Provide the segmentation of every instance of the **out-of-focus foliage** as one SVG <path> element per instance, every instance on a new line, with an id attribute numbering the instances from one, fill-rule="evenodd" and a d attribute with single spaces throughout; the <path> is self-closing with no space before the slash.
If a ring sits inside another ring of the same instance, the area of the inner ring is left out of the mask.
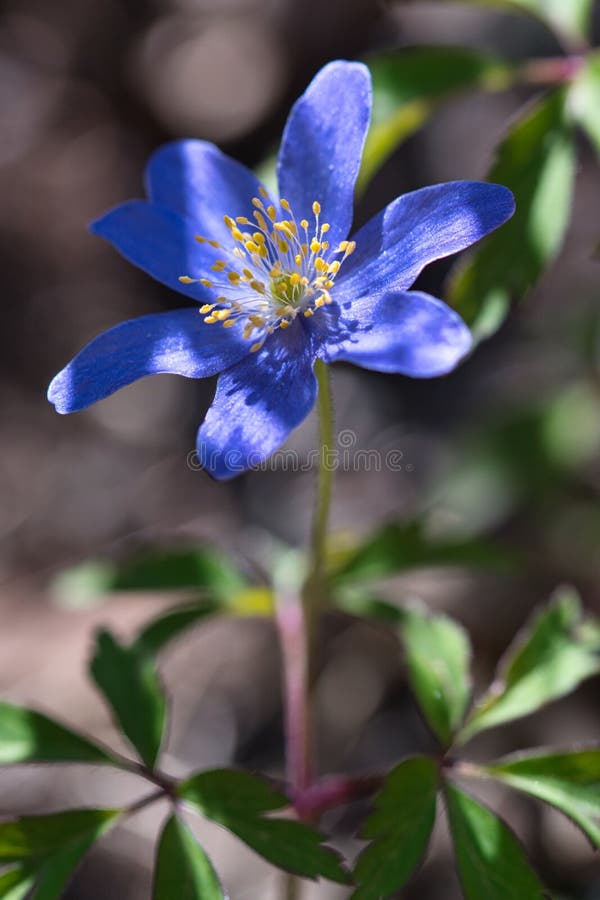
<path id="1" fill-rule="evenodd" d="M 459 265 L 450 283 L 449 296 L 452 303 L 472 327 L 477 337 L 484 337 L 496 330 L 506 313 L 512 299 L 520 298 L 531 288 L 560 249 L 569 222 L 575 173 L 575 155 L 572 132 L 567 113 L 567 93 L 559 89 L 535 104 L 512 128 L 498 148 L 496 161 L 489 174 L 489 180 L 507 185 L 516 197 L 516 212 L 512 219 L 492 236 L 467 262 Z"/>
<path id="2" fill-rule="evenodd" d="M 0 765 L 27 763 L 80 762 L 99 764 L 114 762 L 109 754 L 101 748 L 84 737 L 57 723 L 41 713 L 5 703 L 0 703 Z"/>
<path id="3" fill-rule="evenodd" d="M 358 193 L 363 192 L 371 179 L 400 144 L 423 125 L 445 99 L 465 89 L 479 87 L 497 89 L 511 83 L 513 67 L 495 58 L 469 49 L 440 47 L 436 48 L 411 48 L 400 54 L 379 55 L 367 61 L 373 80 L 373 103 L 372 122 L 365 146 L 361 170 L 357 184 Z"/>
<path id="4" fill-rule="evenodd" d="M 564 32 L 567 37 L 583 38 L 588 35 L 593 4 L 593 0 L 466 0 L 474 4 L 489 5 L 531 13 L 547 24 L 551 28 L 556 30 L 560 33 Z"/>
<path id="5" fill-rule="evenodd" d="M 583 69 L 576 81 L 573 89 L 572 106 L 574 115 L 578 122 L 587 134 L 598 154 L 600 155 L 600 53 L 593 53 L 587 58 L 584 64 Z"/>

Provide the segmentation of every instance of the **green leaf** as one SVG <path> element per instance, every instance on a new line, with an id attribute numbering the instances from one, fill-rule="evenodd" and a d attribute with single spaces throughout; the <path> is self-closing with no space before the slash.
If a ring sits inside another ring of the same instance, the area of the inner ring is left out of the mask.
<path id="1" fill-rule="evenodd" d="M 573 84 L 571 91 L 571 103 L 574 116 L 579 125 L 583 128 L 596 151 L 600 156 L 600 53 L 596 52 L 588 56 L 585 61 L 581 72 Z"/>
<path id="2" fill-rule="evenodd" d="M 35 886 L 29 900 L 60 900 L 64 895 L 64 890 L 76 868 L 101 833 L 98 833 L 84 839 L 73 845 L 54 853 L 39 869 L 35 870 Z"/>
<path id="3" fill-rule="evenodd" d="M 0 862 L 4 863 L 46 861 L 47 856 L 80 846 L 83 841 L 95 839 L 105 832 L 121 814 L 121 810 L 113 809 L 81 809 L 32 817 L 23 817 L 12 821 L 0 823 Z"/>
<path id="4" fill-rule="evenodd" d="M 477 338 L 485 337 L 499 326 L 513 299 L 523 297 L 534 285 L 559 252 L 569 222 L 575 173 L 575 153 L 572 131 L 566 112 L 566 91 L 562 89 L 550 94 L 526 110 L 501 143 L 487 180 L 505 185 L 513 191 L 517 203 L 514 217 L 482 244 L 481 248 L 460 262 L 452 274 L 449 286 L 449 300 L 471 327 Z"/>
<path id="5" fill-rule="evenodd" d="M 288 797 L 272 789 L 265 781 L 243 772 L 228 770 L 214 770 L 197 774 L 178 786 L 179 795 L 202 812 L 205 817 L 220 824 L 235 834 L 249 846 L 274 865 L 305 878 L 315 878 L 322 876 L 336 882 L 347 883 L 347 875 L 334 851 L 322 845 L 323 837 L 314 829 L 305 824 L 287 819 L 269 818 L 264 814 L 289 806 Z"/>
<path id="6" fill-rule="evenodd" d="M 29 895 L 34 884 L 34 878 L 31 873 L 21 868 L 16 868 L 5 872 L 0 875 L 0 897 L 3 900 L 24 900 Z"/>
<path id="7" fill-rule="evenodd" d="M 469 670 L 471 651 L 469 639 L 462 626 L 445 616 L 428 614 L 424 611 L 413 608 L 405 612 L 403 623 L 400 630 L 404 646 L 411 684 L 427 722 L 444 745 L 449 745 L 455 732 L 462 722 L 471 695 L 471 682 Z"/>
<path id="8" fill-rule="evenodd" d="M 419 757 L 402 762 L 387 776 L 382 790 L 375 799 L 375 810 L 367 820 L 363 830 L 363 838 L 373 841 L 360 853 L 354 872 L 354 877 L 357 887 L 350 900 L 381 900 L 396 894 L 408 881 L 426 852 L 435 820 L 436 808 L 436 797 L 439 779 L 437 766 L 431 758 Z"/>
<path id="9" fill-rule="evenodd" d="M 198 549 L 194 548 L 147 552 L 123 564 L 115 569 L 111 584 L 112 590 L 154 590 L 205 589 L 225 600 L 231 593 L 244 587 L 246 583 L 238 571 L 225 556 L 210 548 Z"/>
<path id="10" fill-rule="evenodd" d="M 479 5 L 492 5 L 529 13 L 544 22 L 547 26 L 570 39 L 586 37 L 589 33 L 591 21 L 591 13 L 594 0 L 468 0 Z"/>
<path id="11" fill-rule="evenodd" d="M 457 866 L 466 900 L 544 900 L 543 887 L 528 862 L 520 844 L 508 827 L 492 812 L 473 798 L 449 783 L 445 789 L 450 827 L 454 843 Z"/>
<path id="12" fill-rule="evenodd" d="M 530 714 L 546 704 L 571 692 L 584 680 L 600 672 L 600 656 L 587 638 L 580 600 L 573 590 L 563 588 L 556 592 L 547 607 L 535 616 L 532 622 L 513 642 L 500 664 L 492 686 L 476 705 L 457 739 L 461 744 L 481 731 Z"/>
<path id="13" fill-rule="evenodd" d="M 595 820 L 600 819 L 600 749 L 592 749 L 561 753 L 541 753 L 537 751 L 516 754 L 499 760 L 485 767 L 484 771 L 514 788 L 543 800 L 563 812 L 579 826 L 594 846 L 600 848 L 600 828 Z"/>
<path id="14" fill-rule="evenodd" d="M 0 703 L 0 765 L 23 763 L 68 762 L 79 762 L 99 764 L 114 764 L 114 760 L 102 749 L 85 738 L 38 712 L 6 703 Z"/>
<path id="15" fill-rule="evenodd" d="M 165 825 L 158 845 L 156 861 L 153 900 L 224 900 L 224 895 L 217 876 L 208 857 L 184 823 L 172 816 Z"/>
<path id="16" fill-rule="evenodd" d="M 434 47 L 408 49 L 392 54 L 384 54 L 370 57 L 367 61 L 373 80 L 373 109 L 372 120 L 363 155 L 362 165 L 357 184 L 357 191 L 362 191 L 383 164 L 400 144 L 420 128 L 435 111 L 440 102 L 461 91 L 478 86 L 493 89 L 507 86 L 512 76 L 511 69 L 499 60 L 466 48 Z"/>
<path id="17" fill-rule="evenodd" d="M 218 603 L 208 600 L 195 604 L 188 604 L 172 608 L 165 613 L 150 621 L 140 632 L 133 643 L 132 647 L 150 656 L 154 656 L 172 640 L 181 635 L 185 630 L 219 611 L 220 607 Z"/>
<path id="18" fill-rule="evenodd" d="M 153 769 L 159 752 L 165 728 L 166 712 L 166 703 L 156 671 L 149 657 L 134 646 L 128 647 L 121 646 L 108 631 L 101 631 L 97 637 L 96 651 L 90 666 L 91 675 L 108 702 L 118 724 L 131 743 L 135 747 L 146 766 Z"/>
<path id="19" fill-rule="evenodd" d="M 346 558 L 333 572 L 331 578 L 336 582 L 343 582 L 378 579 L 398 574 L 411 569 L 439 566 L 458 566 L 500 569 L 510 567 L 512 561 L 509 555 L 483 540 L 446 538 L 438 539 L 428 536 L 425 524 L 420 519 L 404 523 L 389 523 L 378 530 L 348 554 Z"/>

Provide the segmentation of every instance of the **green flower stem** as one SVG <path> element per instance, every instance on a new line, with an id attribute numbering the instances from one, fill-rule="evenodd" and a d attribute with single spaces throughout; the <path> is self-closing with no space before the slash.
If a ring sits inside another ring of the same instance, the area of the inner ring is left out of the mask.
<path id="1" fill-rule="evenodd" d="M 321 360 L 317 360 L 314 369 L 318 385 L 319 441 L 320 445 L 318 479 L 311 539 L 311 550 L 309 574 L 304 588 L 303 599 L 309 625 L 309 633 L 312 637 L 314 623 L 320 609 L 326 600 L 326 563 L 328 530 L 333 480 L 333 457 L 335 449 L 333 403 L 330 379 L 327 365 Z"/>

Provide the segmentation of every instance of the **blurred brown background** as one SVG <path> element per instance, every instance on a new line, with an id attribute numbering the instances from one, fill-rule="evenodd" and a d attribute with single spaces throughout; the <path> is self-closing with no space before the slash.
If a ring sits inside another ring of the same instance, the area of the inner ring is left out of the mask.
<path id="1" fill-rule="evenodd" d="M 559 53 L 552 37 L 535 22 L 462 4 L 323 0 L 6 0 L 0 11 L 0 240 L 4 305 L 1 354 L 0 567 L 3 577 L 0 683 L 1 696 L 40 707 L 108 741 L 118 740 L 84 673 L 93 628 L 103 622 L 127 636 L 168 598 L 116 597 L 100 605 L 72 608 L 47 588 L 58 571 L 88 557 L 119 557 L 142 546 L 187 541 L 215 543 L 243 559 L 251 559 L 270 534 L 295 544 L 304 540 L 310 512 L 312 475 L 275 472 L 251 474 L 223 487 L 187 466 L 186 458 L 215 385 L 164 376 L 139 383 L 83 413 L 61 419 L 44 399 L 48 380 L 92 335 L 126 318 L 169 307 L 179 299 L 130 266 L 85 229 L 89 221 L 110 206 L 142 192 L 143 163 L 157 144 L 178 136 L 212 139 L 251 167 L 274 150 L 289 104 L 323 62 L 413 44 L 470 44 L 518 58 Z M 339 472 L 334 514 L 337 527 L 363 532 L 385 519 L 430 509 L 434 527 L 489 534 L 526 546 L 536 564 L 521 575 L 502 578 L 455 572 L 419 572 L 384 586 L 391 600 L 417 594 L 468 624 L 478 652 L 477 673 L 482 679 L 529 610 L 563 579 L 576 583 L 593 609 L 600 601 L 599 425 L 587 416 L 567 416 L 562 426 L 575 449 L 557 504 L 552 488 L 535 491 L 538 460 L 523 450 L 517 488 L 500 465 L 483 464 L 473 448 L 490 417 L 500 422 L 569 388 L 589 387 L 589 359 L 582 347 L 596 335 L 600 273 L 591 255 L 600 237 L 600 169 L 583 141 L 573 221 L 565 250 L 543 283 L 495 337 L 452 377 L 423 384 L 341 368 L 334 372 L 338 426 L 356 433 L 359 447 L 400 448 L 406 465 L 402 472 Z M 281 726 L 277 650 L 273 630 L 262 622 L 215 623 L 186 637 L 166 655 L 162 674 L 175 702 L 167 766 L 174 774 L 214 765 L 239 764 L 281 772 Z M 430 744 L 406 690 L 395 642 L 379 629 L 339 618 L 326 624 L 318 697 L 321 716 L 322 770 L 369 771 Z M 515 92 L 455 99 L 385 165 L 357 213 L 360 222 L 399 193 L 435 181 L 484 177 L 504 125 L 530 94 Z M 600 877 L 583 838 L 559 816 L 502 793 L 495 807 L 514 823 L 558 897 L 600 899 Z M 150 896 L 151 848 L 158 820 L 155 812 L 133 819 L 92 853 L 69 890 L 68 897 L 144 900 Z M 18 769 L 0 773 L 2 815 L 74 805 L 120 803 L 140 794 L 136 781 L 87 770 Z M 597 737 L 597 687 L 590 686 L 542 714 L 479 740 L 474 754 Z M 197 832 L 213 852 L 234 900 L 275 898 L 279 879 L 236 842 L 200 822 Z M 406 897 L 454 900 L 460 896 L 450 863 L 448 837 L 440 826 L 434 854 Z M 329 823 L 349 853 L 359 809 L 334 815 Z M 442 292 L 446 263 L 425 274 L 419 283 L 434 293 Z M 290 445 L 303 452 L 315 442 L 311 420 L 293 435 Z M 307 888 L 304 898 L 343 898 L 339 887 Z"/>

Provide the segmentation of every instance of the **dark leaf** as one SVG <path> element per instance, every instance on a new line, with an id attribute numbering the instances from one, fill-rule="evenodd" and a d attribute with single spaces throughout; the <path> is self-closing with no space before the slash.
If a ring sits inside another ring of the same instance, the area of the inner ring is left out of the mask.
<path id="1" fill-rule="evenodd" d="M 575 171 L 575 154 L 572 131 L 566 110 L 567 91 L 561 89 L 550 94 L 526 110 L 525 114 L 515 123 L 499 147 L 496 160 L 487 180 L 505 185 L 514 192 L 516 203 L 516 212 L 512 219 L 482 244 L 481 248 L 458 264 L 451 279 L 448 299 L 480 338 L 494 332 L 502 321 L 512 300 L 524 296 L 554 259 L 561 248 L 570 217 Z"/>
<path id="2" fill-rule="evenodd" d="M 0 703 L 0 765 L 34 762 L 80 762 L 100 764 L 110 764 L 114 762 L 104 750 L 83 737 L 38 712 L 6 703 Z"/>
<path id="3" fill-rule="evenodd" d="M 556 593 L 546 608 L 536 615 L 531 624 L 517 638 L 509 648 L 500 665 L 492 686 L 476 705 L 457 740 L 462 743 L 481 731 L 529 714 L 546 704 L 572 691 L 584 680 L 600 672 L 600 656 L 589 643 L 584 633 L 579 635 L 585 622 L 577 595 L 565 587 Z"/>
<path id="4" fill-rule="evenodd" d="M 600 817 L 600 750 L 593 749 L 561 753 L 533 751 L 506 757 L 484 768 L 487 773 L 511 786 L 546 802 L 563 812 L 581 828 L 595 847 L 600 848 L 600 828 L 597 821 Z"/>
<path id="5" fill-rule="evenodd" d="M 335 582 L 385 578 L 415 568 L 446 566 L 457 566 L 491 568 L 506 568 L 512 563 L 507 554 L 483 540 L 471 539 L 438 539 L 428 536 L 423 522 L 417 520 L 406 523 L 391 523 L 378 530 L 349 554 L 332 575 Z"/>
<path id="6" fill-rule="evenodd" d="M 153 900 L 224 900 L 224 895 L 217 876 L 208 857 L 185 824 L 173 815 L 165 825 L 158 845 L 156 861 Z"/>
<path id="7" fill-rule="evenodd" d="M 510 81 L 511 71 L 506 64 L 490 56 L 465 48 L 437 47 L 404 49 L 394 54 L 384 54 L 370 57 L 367 61 L 373 80 L 373 112 L 371 125 L 365 146 L 357 188 L 362 191 L 383 164 L 399 145 L 423 125 L 443 100 L 458 92 L 479 86 L 496 88 Z"/>
<path id="8" fill-rule="evenodd" d="M 323 838 L 317 831 L 305 824 L 288 819 L 265 817 L 266 813 L 289 806 L 289 800 L 260 779 L 240 771 L 217 770 L 200 773 L 179 785 L 178 792 L 183 799 L 200 810 L 205 817 L 223 825 L 270 862 L 279 867 L 306 878 L 324 877 L 337 882 L 346 883 L 348 878 L 335 853 L 322 845 Z"/>
<path id="9" fill-rule="evenodd" d="M 560 35 L 564 35 L 569 41 L 583 38 L 589 33 L 593 0 L 468 0 L 479 5 L 490 5 L 525 12 L 533 15 L 546 24 Z"/>
<path id="10" fill-rule="evenodd" d="M 507 826 L 492 812 L 473 798 L 449 783 L 446 787 L 447 806 L 458 871 L 466 900 L 530 900 L 544 900 L 543 887 L 531 867 L 519 842 Z"/>
<path id="11" fill-rule="evenodd" d="M 577 121 L 587 134 L 596 151 L 600 156 L 600 53 L 593 53 L 587 57 L 581 73 L 572 87 L 571 94 L 573 112 Z"/>
<path id="12" fill-rule="evenodd" d="M 154 590 L 205 589 L 225 599 L 230 593 L 245 587 L 245 581 L 228 559 L 211 548 L 197 549 L 148 552 L 121 565 L 114 572 L 111 585 L 113 590 Z"/>
<path id="13" fill-rule="evenodd" d="M 387 776 L 382 790 L 375 799 L 375 811 L 366 821 L 362 836 L 372 842 L 360 854 L 354 872 L 354 877 L 357 887 L 351 900 L 381 900 L 395 895 L 406 884 L 426 852 L 435 820 L 437 791 L 439 778 L 437 766 L 432 759 L 421 757 L 404 761 Z"/>
<path id="14" fill-rule="evenodd" d="M 149 657 L 134 647 L 125 647 L 119 644 L 109 632 L 101 631 L 97 638 L 96 651 L 90 667 L 92 677 L 106 698 L 117 722 L 148 768 L 154 768 L 160 748 L 165 728 L 166 712 L 166 703 L 156 671 Z"/>
<path id="15" fill-rule="evenodd" d="M 44 863 L 49 855 L 77 848 L 85 841 L 97 838 L 111 826 L 121 814 L 121 810 L 109 809 L 82 809 L 31 817 L 23 817 L 12 821 L 0 823 L 0 862 L 6 863 L 42 860 Z"/>
<path id="16" fill-rule="evenodd" d="M 404 646 L 411 684 L 427 722 L 444 745 L 450 744 L 454 733 L 461 724 L 469 702 L 471 691 L 471 682 L 469 669 L 471 650 L 468 636 L 461 626 L 446 616 L 429 614 L 416 608 L 406 610 L 400 630 Z"/>

